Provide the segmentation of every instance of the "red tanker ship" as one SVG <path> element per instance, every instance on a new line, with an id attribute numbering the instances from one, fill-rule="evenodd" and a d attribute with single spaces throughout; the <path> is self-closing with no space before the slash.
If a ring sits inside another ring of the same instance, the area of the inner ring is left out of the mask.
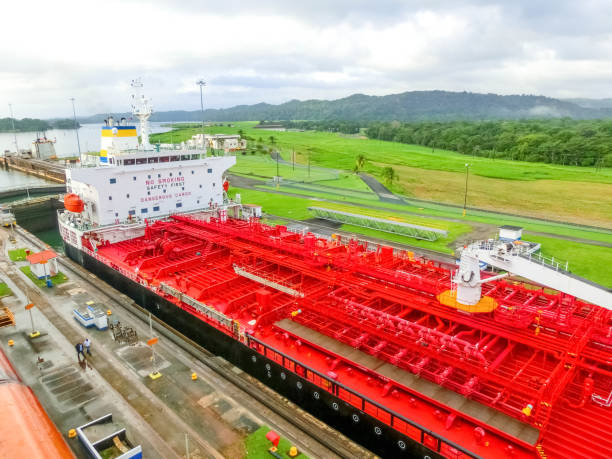
<path id="1" fill-rule="evenodd" d="M 215 218 L 213 213 L 197 218 L 179 214 L 146 226 L 144 236 L 115 243 L 92 244 L 90 238 L 83 241 L 86 263 L 108 279 L 108 268 L 133 284 L 124 286 L 139 302 L 185 333 L 200 340 L 327 420 L 345 432 L 359 432 L 362 418 L 367 417 L 368 432 L 360 436 L 367 446 L 385 455 L 431 454 L 419 446 L 448 458 L 471 457 L 610 457 L 612 451 L 610 393 L 612 389 L 611 311 L 567 296 L 499 279 L 485 284 L 483 294 L 500 305 L 489 313 L 471 313 L 446 305 L 443 297 L 452 287 L 452 270 L 387 247 L 368 248 L 364 242 L 327 240 L 286 231 L 284 226 L 269 227 L 254 219 Z M 211 326 L 244 350 L 238 351 L 208 330 Z M 135 285 L 163 299 L 163 305 L 138 291 Z"/>

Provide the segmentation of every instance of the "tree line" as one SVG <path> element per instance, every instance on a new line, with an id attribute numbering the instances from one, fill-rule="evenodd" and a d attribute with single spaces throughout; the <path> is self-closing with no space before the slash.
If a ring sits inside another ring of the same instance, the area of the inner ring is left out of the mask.
<path id="1" fill-rule="evenodd" d="M 362 126 L 367 123 L 356 121 L 328 120 L 321 120 L 317 121 L 281 121 L 276 123 L 281 124 L 287 129 L 310 130 L 345 133 L 346 134 L 358 134 Z M 264 122 L 260 122 L 260 124 L 270 123 L 265 121 Z"/>
<path id="2" fill-rule="evenodd" d="M 371 122 L 365 131 L 368 138 L 412 144 L 456 151 L 463 154 L 483 157 L 581 166 L 612 167 L 612 120 L 576 120 L 566 118 L 562 119 L 551 119 L 504 121 L 485 121 L 421 122 L 411 123 L 389 122 Z"/>
<path id="3" fill-rule="evenodd" d="M 0 118 L 0 132 L 12 132 L 14 130 L 18 132 L 43 132 L 52 129 L 73 129 L 75 125 L 74 119 L 61 119 L 49 121 L 39 119 L 25 118 L 20 120 L 8 118 Z M 80 126 L 77 121 L 77 127 L 81 127 Z"/>

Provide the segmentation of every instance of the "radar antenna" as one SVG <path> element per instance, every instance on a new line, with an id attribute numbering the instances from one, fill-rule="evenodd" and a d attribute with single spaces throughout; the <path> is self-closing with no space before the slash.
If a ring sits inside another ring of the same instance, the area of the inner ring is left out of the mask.
<path id="1" fill-rule="evenodd" d="M 149 126 L 148 121 L 153 112 L 153 110 L 149 99 L 142 94 L 140 92 L 143 87 L 142 80 L 139 78 L 131 81 L 131 87 L 133 88 L 134 92 L 131 97 L 132 114 L 140 121 L 140 133 L 141 139 L 140 144 L 140 148 L 144 150 L 148 150 L 152 148 L 149 142 Z"/>

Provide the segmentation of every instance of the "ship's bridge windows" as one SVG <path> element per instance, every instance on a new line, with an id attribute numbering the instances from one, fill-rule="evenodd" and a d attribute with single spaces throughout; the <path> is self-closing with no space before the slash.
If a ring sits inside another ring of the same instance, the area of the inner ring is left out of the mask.
<path id="1" fill-rule="evenodd" d="M 200 155 L 198 154 L 192 154 L 191 157 L 192 160 L 195 160 L 200 159 Z"/>
<path id="2" fill-rule="evenodd" d="M 190 155 L 181 155 L 181 160 L 190 160 L 192 159 Z"/>
<path id="3" fill-rule="evenodd" d="M 116 182 L 116 178 L 110 178 L 110 184 L 115 184 Z"/>
<path id="4" fill-rule="evenodd" d="M 179 161 L 180 160 L 180 156 L 176 155 L 176 156 L 174 155 L 169 157 L 171 162 L 175 161 Z"/>
<path id="5" fill-rule="evenodd" d="M 148 212 L 148 208 L 141 208 L 141 214 L 149 213 Z"/>
<path id="6" fill-rule="evenodd" d="M 148 158 L 144 157 L 145 158 L 137 158 L 136 160 L 136 164 L 147 164 L 147 162 Z"/>
<path id="7" fill-rule="evenodd" d="M 177 202 L 176 205 L 177 209 L 178 208 L 182 207 L 182 203 L 181 202 Z"/>
<path id="8" fill-rule="evenodd" d="M 153 209 L 154 212 L 156 212 L 160 210 L 160 207 L 158 206 L 154 206 Z"/>
<path id="9" fill-rule="evenodd" d="M 159 158 L 159 162 L 162 163 L 169 162 L 169 157 L 167 156 L 162 156 L 160 157 Z"/>
<path id="10" fill-rule="evenodd" d="M 128 213 L 130 214 L 128 215 L 135 215 L 136 212 L 135 209 L 130 209 Z"/>
<path id="11" fill-rule="evenodd" d="M 148 159 L 148 163 L 158 163 L 159 159 L 158 157 L 149 157 Z M 150 176 L 149 177 L 150 179 Z"/>
<path id="12" fill-rule="evenodd" d="M 124 165 L 134 165 L 135 163 L 135 159 L 125 159 L 124 161 Z"/>

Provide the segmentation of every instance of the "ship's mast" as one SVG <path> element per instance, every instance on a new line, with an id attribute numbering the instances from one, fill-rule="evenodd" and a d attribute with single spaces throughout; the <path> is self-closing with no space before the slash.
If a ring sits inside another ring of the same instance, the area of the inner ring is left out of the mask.
<path id="1" fill-rule="evenodd" d="M 140 149 L 144 150 L 148 150 L 152 148 L 149 142 L 149 128 L 148 121 L 153 112 L 153 110 L 149 100 L 143 95 L 139 93 L 143 85 L 140 79 L 135 80 L 132 80 L 131 85 L 134 90 L 132 97 L 132 113 L 140 122 L 140 134 L 141 138 L 140 145 Z"/>

